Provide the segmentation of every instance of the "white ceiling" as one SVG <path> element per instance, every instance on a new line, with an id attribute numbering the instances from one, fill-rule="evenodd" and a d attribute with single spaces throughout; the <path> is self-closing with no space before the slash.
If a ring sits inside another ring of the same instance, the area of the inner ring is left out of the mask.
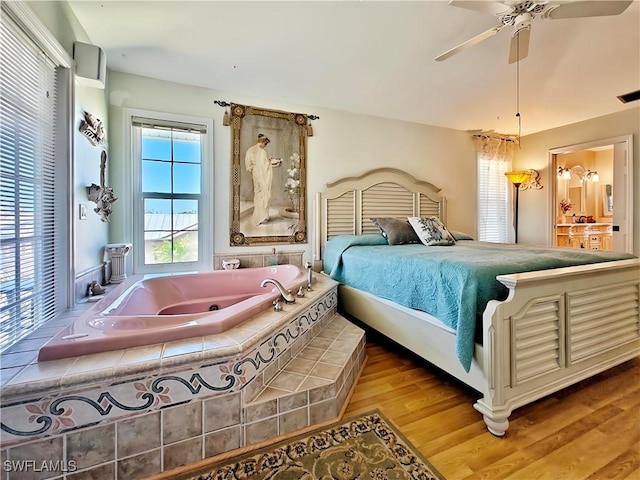
<path id="1" fill-rule="evenodd" d="M 68 2 L 92 41 L 106 52 L 108 69 L 228 92 L 221 100 L 234 101 L 233 93 L 304 105 L 322 107 L 463 130 L 492 130 L 513 135 L 518 133 L 516 84 L 519 72 L 519 107 L 524 135 L 638 106 L 638 102 L 622 104 L 615 96 L 640 89 L 640 0 L 636 0 L 622 15 L 604 17 L 546 20 L 539 17 L 533 20 L 529 56 L 520 62 L 519 71 L 507 62 L 511 31 L 508 27 L 493 37 L 442 62 L 433 61 L 437 55 L 498 24 L 497 17 L 452 6 L 443 1 L 292 1 L 288 2 L 202 1 L 82 1 Z"/>

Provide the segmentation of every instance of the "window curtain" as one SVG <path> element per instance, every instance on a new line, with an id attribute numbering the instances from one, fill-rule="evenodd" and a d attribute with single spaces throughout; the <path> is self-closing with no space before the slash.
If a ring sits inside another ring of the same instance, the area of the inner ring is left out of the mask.
<path id="1" fill-rule="evenodd" d="M 511 170 L 512 162 L 516 141 L 508 137 L 488 135 L 476 135 L 478 171 L 478 239 L 484 241 L 506 243 L 515 242 L 515 232 L 513 222 L 513 187 L 505 175 L 506 172 Z"/>

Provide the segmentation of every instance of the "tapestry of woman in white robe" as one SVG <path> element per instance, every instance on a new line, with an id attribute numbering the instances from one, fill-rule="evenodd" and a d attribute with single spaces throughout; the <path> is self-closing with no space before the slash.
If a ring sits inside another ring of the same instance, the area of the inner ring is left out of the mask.
<path id="1" fill-rule="evenodd" d="M 261 141 L 248 148 L 245 157 L 246 170 L 252 174 L 254 194 L 252 222 L 255 226 L 269 220 L 269 207 L 271 198 L 272 178 L 273 180 L 272 161 L 264 148 L 265 144 Z"/>

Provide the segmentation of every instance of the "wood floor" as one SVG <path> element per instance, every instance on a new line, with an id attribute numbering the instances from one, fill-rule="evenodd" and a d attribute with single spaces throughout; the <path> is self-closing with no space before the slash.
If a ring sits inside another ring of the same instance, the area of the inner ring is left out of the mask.
<path id="1" fill-rule="evenodd" d="M 510 428 L 504 438 L 497 438 L 487 431 L 480 414 L 471 407 L 479 394 L 465 386 L 377 334 L 367 331 L 367 363 L 350 400 L 345 417 L 377 408 L 397 427 L 448 480 L 479 479 L 565 480 L 640 479 L 640 356 L 599 375 L 514 411 L 510 418 Z"/>

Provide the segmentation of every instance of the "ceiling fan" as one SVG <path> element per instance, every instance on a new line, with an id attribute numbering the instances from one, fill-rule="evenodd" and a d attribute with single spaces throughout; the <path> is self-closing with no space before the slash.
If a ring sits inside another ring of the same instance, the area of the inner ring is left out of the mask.
<path id="1" fill-rule="evenodd" d="M 526 0 L 522 1 L 514 0 L 489 1 L 469 0 L 450 0 L 449 5 L 498 16 L 500 24 L 468 40 L 436 57 L 435 61 L 442 61 L 465 49 L 473 46 L 495 35 L 507 27 L 513 27 L 508 63 L 511 64 L 523 59 L 528 55 L 531 23 L 536 16 L 545 19 L 557 19 L 587 17 L 620 15 L 633 1 L 603 0 L 580 0 L 576 1 L 564 0 Z"/>

